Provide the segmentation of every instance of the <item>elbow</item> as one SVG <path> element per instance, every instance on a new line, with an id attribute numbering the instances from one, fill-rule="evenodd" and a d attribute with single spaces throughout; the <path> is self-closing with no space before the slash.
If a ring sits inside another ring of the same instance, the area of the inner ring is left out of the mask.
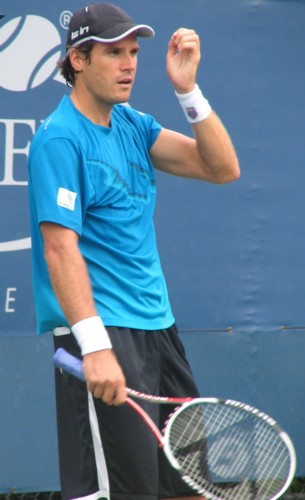
<path id="1" fill-rule="evenodd" d="M 230 174 L 228 182 L 232 182 L 238 180 L 240 177 L 240 169 L 238 160 L 237 159 L 233 162 L 232 162 L 230 170 Z"/>
<path id="2" fill-rule="evenodd" d="M 238 180 L 240 177 L 240 168 L 238 158 L 234 148 L 232 148 L 233 150 L 230 155 L 228 155 L 227 165 L 226 167 L 228 174 L 228 178 L 227 182 L 232 182 Z"/>
<path id="3" fill-rule="evenodd" d="M 236 157 L 230 161 L 224 162 L 221 168 L 219 169 L 218 174 L 214 180 L 215 183 L 222 184 L 230 183 L 235 181 L 239 179 L 240 177 L 240 169 L 238 160 Z"/>
<path id="4" fill-rule="evenodd" d="M 63 248 L 56 244 L 53 244 L 49 242 L 45 242 L 44 249 L 44 257 L 49 273 L 54 267 L 55 266 L 56 267 L 58 262 L 59 262 L 63 253 Z"/>
<path id="5" fill-rule="evenodd" d="M 57 259 L 58 255 L 60 255 L 63 250 L 57 243 L 53 243 L 49 241 L 45 241 L 44 244 L 44 256 L 45 260 L 48 264 Z"/>
<path id="6" fill-rule="evenodd" d="M 78 246 L 78 234 L 73 231 L 62 226 L 58 225 L 54 223 L 41 223 L 41 229 L 44 245 L 44 256 L 46 261 L 49 262 L 57 259 L 61 257 L 66 255 L 70 255 Z"/>

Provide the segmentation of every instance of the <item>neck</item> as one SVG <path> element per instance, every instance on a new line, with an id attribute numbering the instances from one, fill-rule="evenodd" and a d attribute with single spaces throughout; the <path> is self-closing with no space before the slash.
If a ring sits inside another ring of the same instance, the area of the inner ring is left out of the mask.
<path id="1" fill-rule="evenodd" d="M 83 94 L 81 99 L 75 88 L 71 92 L 70 96 L 71 100 L 78 111 L 95 124 L 100 125 L 106 127 L 110 127 L 110 122 L 113 105 L 94 100 L 90 95 L 86 99 Z"/>

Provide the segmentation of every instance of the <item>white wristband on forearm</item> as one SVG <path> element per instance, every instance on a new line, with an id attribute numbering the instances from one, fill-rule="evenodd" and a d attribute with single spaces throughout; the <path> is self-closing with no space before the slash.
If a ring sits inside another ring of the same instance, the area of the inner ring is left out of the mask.
<path id="1" fill-rule="evenodd" d="M 80 321 L 73 325 L 71 329 L 81 349 L 82 356 L 83 355 L 87 354 L 101 350 L 107 349 L 111 349 L 112 345 L 107 332 L 101 319 L 98 315 L 93 317 L 90 317 Z"/>
<path id="2" fill-rule="evenodd" d="M 176 90 L 175 93 L 182 108 L 184 112 L 186 118 L 189 123 L 193 124 L 204 120 L 210 115 L 211 111 L 211 107 L 207 99 L 203 95 L 197 83 L 194 88 L 191 92 L 184 94 L 179 94 Z"/>

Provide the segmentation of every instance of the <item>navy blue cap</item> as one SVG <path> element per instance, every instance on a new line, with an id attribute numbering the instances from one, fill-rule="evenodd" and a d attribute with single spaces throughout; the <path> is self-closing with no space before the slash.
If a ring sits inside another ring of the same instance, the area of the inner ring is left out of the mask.
<path id="1" fill-rule="evenodd" d="M 145 37 L 149 38 L 154 36 L 155 32 L 151 27 L 145 24 L 136 24 L 132 18 L 124 11 L 120 8 L 110 3 L 100 3 L 96 4 L 90 4 L 74 13 L 71 19 L 67 36 L 67 48 L 76 47 L 81 44 L 88 41 L 93 41 L 106 43 L 110 43 L 118 41 L 133 33 L 140 37 Z"/>

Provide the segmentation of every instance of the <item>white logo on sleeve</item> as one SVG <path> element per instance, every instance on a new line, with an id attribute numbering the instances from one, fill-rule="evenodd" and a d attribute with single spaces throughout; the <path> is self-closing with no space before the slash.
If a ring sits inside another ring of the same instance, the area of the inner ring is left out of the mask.
<path id="1" fill-rule="evenodd" d="M 57 200 L 57 205 L 63 207 L 72 211 L 74 211 L 75 207 L 75 202 L 77 195 L 77 193 L 68 190 L 64 188 L 60 187 L 58 191 Z"/>

